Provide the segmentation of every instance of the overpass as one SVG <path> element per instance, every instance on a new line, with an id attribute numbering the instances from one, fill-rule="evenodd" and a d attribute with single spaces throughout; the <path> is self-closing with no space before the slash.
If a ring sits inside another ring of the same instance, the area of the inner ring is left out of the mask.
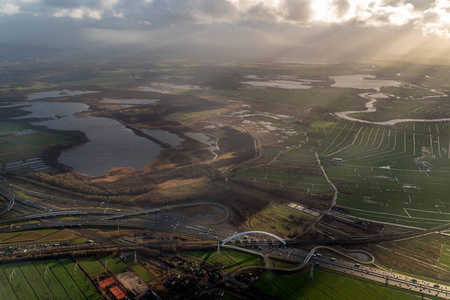
<path id="1" fill-rule="evenodd" d="M 271 233 L 266 232 L 262 231 L 247 231 L 245 232 L 237 233 L 223 240 L 221 243 L 222 246 L 226 244 L 228 242 L 236 238 L 239 238 L 240 236 L 244 236 L 244 237 L 250 234 L 256 234 L 265 235 L 275 239 L 279 241 L 284 245 L 286 245 L 286 242 L 281 238 Z"/>
<path id="2" fill-rule="evenodd" d="M 87 215 L 87 213 L 86 212 L 74 211 L 54 211 L 56 212 L 41 213 L 24 216 L 28 219 L 41 218 L 52 217 L 70 215 Z"/>

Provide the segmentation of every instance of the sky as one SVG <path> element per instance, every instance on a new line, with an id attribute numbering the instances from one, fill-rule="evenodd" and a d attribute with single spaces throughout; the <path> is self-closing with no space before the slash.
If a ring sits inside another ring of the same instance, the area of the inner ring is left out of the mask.
<path id="1" fill-rule="evenodd" d="M 294 60 L 340 61 L 345 60 L 364 60 L 376 58 L 447 59 L 450 48 L 450 0 L 0 0 L 0 44 L 4 52 L 20 53 L 19 49 L 38 54 L 47 53 L 57 56 L 94 57 L 111 56 L 127 58 L 138 58 L 143 57 L 215 59 L 221 60 L 241 59 L 273 61 Z"/>

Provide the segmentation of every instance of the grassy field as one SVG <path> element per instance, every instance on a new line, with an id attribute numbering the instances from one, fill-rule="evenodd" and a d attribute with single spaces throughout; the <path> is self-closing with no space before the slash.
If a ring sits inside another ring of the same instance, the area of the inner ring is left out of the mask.
<path id="1" fill-rule="evenodd" d="M 127 264 L 130 269 L 139 277 L 145 282 L 147 282 L 147 283 L 155 279 L 156 277 L 142 265 L 138 263 L 139 264 L 134 264 L 134 262 L 133 261 L 129 261 Z"/>
<path id="2" fill-rule="evenodd" d="M 5 134 L 3 133 L 8 133 L 28 129 L 28 128 L 25 124 L 21 123 L 13 122 L 0 122 L 0 133 Z"/>
<path id="3" fill-rule="evenodd" d="M 86 299 L 96 300 L 101 298 L 96 288 L 85 274 L 79 268 L 75 274 L 74 269 L 75 264 L 71 258 L 60 259 L 28 261 L 17 263 L 2 263 L 0 266 L 0 283 L 2 294 L 2 298 L 7 299 Z"/>
<path id="4" fill-rule="evenodd" d="M 115 275 L 117 275 L 123 272 L 127 269 L 127 265 L 118 257 L 116 255 L 112 255 L 101 259 L 101 262 L 105 265 L 107 259 L 107 266 L 110 271 Z"/>
<path id="5" fill-rule="evenodd" d="M 442 250 L 440 254 L 438 266 L 445 269 L 450 271 L 450 245 L 442 245 Z"/>
<path id="6" fill-rule="evenodd" d="M 294 148 L 281 154 L 272 164 L 238 171 L 233 174 L 237 176 L 264 188 L 287 190 L 307 195 L 310 194 L 332 194 L 332 189 L 326 180 L 322 175 L 318 164 L 313 152 L 305 150 L 302 148 Z"/>
<path id="7" fill-rule="evenodd" d="M 240 267 L 255 265 L 259 266 L 261 262 L 260 261 L 260 257 L 231 249 L 227 249 L 223 248 L 218 254 L 217 251 L 195 251 L 185 252 L 185 254 L 197 257 L 208 263 L 213 264 L 219 263 L 225 266 L 224 270 L 227 272 L 231 272 L 235 270 Z"/>
<path id="8" fill-rule="evenodd" d="M 29 83 L 29 84 L 21 86 L 18 86 L 11 89 L 10 87 L 0 89 L 0 91 L 7 91 L 14 90 L 21 91 L 45 89 L 47 88 L 58 87 L 56 86 L 58 85 L 45 82 L 37 81 L 33 81 Z"/>
<path id="9" fill-rule="evenodd" d="M 267 272 L 257 281 L 253 285 L 253 287 L 275 299 L 316 299 L 368 299 L 420 299 L 420 297 L 404 293 L 368 283 L 334 275 L 319 271 L 315 271 L 313 280 L 309 278 L 309 274 L 297 275 L 281 275 Z"/>
<path id="10" fill-rule="evenodd" d="M 316 152 L 319 156 L 326 173 L 338 190 L 337 204 L 358 217 L 393 223 L 426 228 L 437 226 L 450 221 L 450 202 L 447 197 L 450 178 L 450 124 L 442 123 L 415 123 L 400 124 L 395 127 L 377 127 L 369 125 L 332 122 L 326 121 L 313 121 L 304 130 L 308 135 L 308 141 L 295 148 L 283 152 L 271 163 L 252 168 L 235 171 L 234 175 L 252 184 L 265 188 L 290 191 L 306 196 L 333 195 L 333 189 L 325 179 L 315 158 Z"/>
<path id="11" fill-rule="evenodd" d="M 95 257 L 83 257 L 77 260 L 78 262 L 88 274 L 90 277 L 94 278 L 103 274 L 104 274 L 105 269 L 104 265 L 99 262 Z"/>
<path id="12" fill-rule="evenodd" d="M 32 129 L 24 124 L 15 122 L 0 122 L 0 163 L 7 163 L 41 156 L 45 149 L 52 145 L 66 142 L 68 138 L 62 135 L 52 133 L 33 131 L 24 131 Z"/>
<path id="13" fill-rule="evenodd" d="M 345 161 L 341 164 L 329 163 L 325 169 L 329 177 L 335 184 L 341 192 L 338 196 L 338 205 L 345 207 L 362 217 L 370 215 L 380 220 L 424 227 L 429 227 L 448 222 L 450 218 L 450 202 L 446 201 L 447 183 L 450 179 L 449 138 L 447 134 L 450 128 L 447 124 L 433 124 L 411 123 L 398 129 L 388 128 L 381 128 L 352 124 L 339 124 L 331 128 L 325 129 L 325 133 L 319 142 L 323 147 L 310 147 L 309 151 L 317 152 L 325 162 L 338 157 Z"/>
<path id="14" fill-rule="evenodd" d="M 75 240 L 82 241 L 84 240 L 77 240 L 81 237 L 74 232 L 70 230 L 62 229 L 64 230 L 52 229 L 43 229 L 39 230 L 23 231 L 18 232 L 4 233 L 0 234 L 0 244 L 26 243 L 45 243 L 66 241 L 70 241 Z"/>
<path id="15" fill-rule="evenodd" d="M 114 87 L 121 86 L 133 83 L 133 81 L 129 75 L 127 70 L 118 69 L 120 70 L 106 71 L 100 71 L 96 72 L 96 76 L 88 79 L 72 82 L 67 84 L 80 85 L 98 85 L 104 87 Z"/>
<path id="16" fill-rule="evenodd" d="M 249 221 L 250 226 L 253 230 L 257 230 L 269 232 L 279 236 L 287 236 L 301 230 L 305 226 L 307 226 L 308 222 L 306 222 L 312 218 L 307 215 L 289 208 L 284 204 L 272 204 L 267 207 L 252 217 Z M 297 221 L 297 224 L 293 224 L 294 221 Z"/>

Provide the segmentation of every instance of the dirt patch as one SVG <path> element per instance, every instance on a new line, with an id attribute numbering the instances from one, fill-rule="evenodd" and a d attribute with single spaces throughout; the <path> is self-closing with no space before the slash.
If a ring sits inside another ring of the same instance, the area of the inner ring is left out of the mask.
<path id="1" fill-rule="evenodd" d="M 158 187 L 162 189 L 166 189 L 178 187 L 195 183 L 200 182 L 204 180 L 204 178 L 197 178 L 193 179 L 184 179 L 186 180 L 180 179 L 170 180 L 158 185 Z"/>
<path id="2" fill-rule="evenodd" d="M 140 299 L 146 292 L 148 288 L 146 284 L 142 282 L 142 280 L 132 272 L 125 272 L 116 276 L 119 281 L 126 289 L 131 291 L 136 295 L 136 299 Z"/>

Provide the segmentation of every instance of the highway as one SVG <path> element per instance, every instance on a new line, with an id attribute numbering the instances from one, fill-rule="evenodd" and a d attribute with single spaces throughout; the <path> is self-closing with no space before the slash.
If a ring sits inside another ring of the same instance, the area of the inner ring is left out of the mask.
<path id="1" fill-rule="evenodd" d="M 283 271 L 290 271 L 294 272 L 305 267 L 307 264 L 335 271 L 354 276 L 368 279 L 410 291 L 450 299 L 450 285 L 444 285 L 430 281 L 417 279 L 413 277 L 382 269 L 369 261 L 365 266 L 363 262 L 347 256 L 350 259 L 337 259 L 327 254 L 321 254 L 317 252 L 320 248 L 329 248 L 325 251 L 329 252 L 330 248 L 326 247 L 316 247 L 309 251 L 301 250 L 295 248 L 261 245 L 259 250 L 251 250 L 257 251 L 266 256 L 288 260 L 294 262 L 298 262 L 299 266 L 293 269 Z M 231 275 L 235 275 L 247 269 L 251 269 L 253 267 L 246 267 L 236 271 Z M 277 268 L 267 267 L 259 267 L 263 269 L 279 270 Z"/>
<path id="2" fill-rule="evenodd" d="M 225 217 L 212 225 L 228 220 L 232 215 L 229 209 L 223 205 L 212 202 L 200 202 L 180 204 L 144 209 L 103 203 L 99 204 L 80 200 L 73 200 L 65 198 L 55 198 L 51 196 L 28 191 L 25 192 L 39 198 L 39 202 L 26 198 L 22 188 L 12 185 L 0 177 L 0 193 L 10 202 L 5 212 L 14 207 L 27 207 L 30 212 L 14 217 L 0 219 L 0 224 L 12 224 L 7 226 L 0 227 L 0 232 L 9 232 L 40 228 L 91 227 L 137 228 L 199 238 L 205 240 L 220 243 L 224 240 L 234 235 L 231 231 L 199 224 L 191 220 L 167 214 L 163 211 L 203 204 L 214 205 L 225 211 Z M 364 266 L 364 262 L 358 261 L 347 255 L 345 260 L 337 259 L 324 255 L 317 255 L 317 251 L 322 251 L 325 247 L 327 252 L 336 250 L 323 246 L 317 246 L 309 251 L 299 250 L 295 248 L 285 247 L 278 247 L 271 245 L 272 241 L 257 239 L 244 241 L 235 239 L 229 242 L 242 248 L 242 242 L 253 242 L 252 246 L 248 245 L 242 250 L 260 255 L 265 258 L 266 266 L 258 268 L 278 270 L 267 265 L 270 257 L 285 259 L 298 262 L 299 266 L 292 270 L 298 270 L 309 264 L 323 268 L 363 278 L 369 279 L 408 290 L 434 296 L 450 299 L 450 287 L 438 284 L 430 281 L 418 280 L 401 274 L 380 269 L 374 265 Z M 344 239 L 320 240 L 321 244 L 352 243 L 366 243 L 370 240 L 366 237 L 355 237 Z M 65 209 L 58 209 L 52 204 L 61 201 L 66 205 Z M 62 216 L 77 216 L 79 219 L 67 220 L 57 219 Z M 20 224 L 21 220 L 27 222 L 31 219 L 41 220 L 42 222 Z M 290 243 L 317 243 L 317 241 L 286 241 Z M 254 268 L 254 266 L 243 268 L 234 272 L 232 275 L 246 269 Z M 434 230 L 420 232 L 415 235 L 420 236 Z M 86 203 L 90 204 L 88 208 L 78 209 Z M 395 236 L 390 236 L 393 240 L 405 237 Z M 12 222 L 17 222 L 21 225 L 13 225 Z M 340 257 L 345 257 L 341 252 Z M 408 234 L 409 239 L 412 234 Z"/>

